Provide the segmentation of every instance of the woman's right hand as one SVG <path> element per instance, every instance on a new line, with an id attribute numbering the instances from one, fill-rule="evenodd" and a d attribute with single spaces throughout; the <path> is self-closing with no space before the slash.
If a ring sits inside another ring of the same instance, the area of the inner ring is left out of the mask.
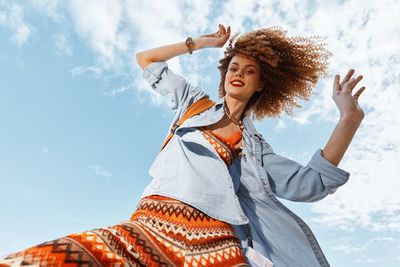
<path id="1" fill-rule="evenodd" d="M 205 46 L 208 47 L 223 47 L 226 42 L 229 38 L 230 37 L 231 29 L 229 25 L 227 29 L 221 24 L 219 24 L 219 28 L 217 32 L 200 36 L 199 38 L 203 40 L 204 40 Z"/>

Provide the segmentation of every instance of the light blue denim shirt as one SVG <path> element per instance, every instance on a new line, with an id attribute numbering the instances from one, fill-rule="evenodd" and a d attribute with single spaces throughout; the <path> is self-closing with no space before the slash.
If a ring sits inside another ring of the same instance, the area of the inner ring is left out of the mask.
<path id="1" fill-rule="evenodd" d="M 224 115 L 223 98 L 219 98 L 213 107 L 187 120 L 179 127 L 166 147 L 157 156 L 149 170 L 152 180 L 143 192 L 142 197 L 154 194 L 169 196 L 193 206 L 212 217 L 232 224 L 236 234 L 241 240 L 244 252 L 249 243 L 257 251 L 273 262 L 274 267 L 287 266 L 330 266 L 310 228 L 302 220 L 279 201 L 276 197 L 301 202 L 312 202 L 322 199 L 348 181 L 350 173 L 334 165 L 322 157 L 320 147 L 316 150 L 308 163 L 304 166 L 297 162 L 275 153 L 271 147 L 256 130 L 250 117 L 243 118 L 244 157 L 239 157 L 228 167 L 212 146 L 196 127 L 217 123 Z M 207 95 L 202 89 L 187 82 L 185 78 L 173 72 L 166 62 L 153 62 L 144 69 L 143 76 L 150 86 L 160 94 L 170 98 L 169 104 L 175 115 L 172 121 L 171 126 L 179 119 L 193 102 Z"/>

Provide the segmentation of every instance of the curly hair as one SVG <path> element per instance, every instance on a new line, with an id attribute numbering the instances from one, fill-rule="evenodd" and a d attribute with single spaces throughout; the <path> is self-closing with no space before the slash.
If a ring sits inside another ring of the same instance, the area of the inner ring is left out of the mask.
<path id="1" fill-rule="evenodd" d="M 260 78 L 263 85 L 263 90 L 259 92 L 255 92 L 246 105 L 244 112 L 244 116 L 251 115 L 259 121 L 265 117 L 279 117 L 282 111 L 286 112 L 289 116 L 293 115 L 293 106 L 302 107 L 297 101 L 297 97 L 304 100 L 309 100 L 313 88 L 321 75 L 327 75 L 328 58 L 333 54 L 325 48 L 326 43 L 317 42 L 321 39 L 319 36 L 303 37 L 286 37 L 287 31 L 279 27 L 269 27 L 246 33 L 238 38 L 234 45 L 231 44 L 240 33 L 236 33 L 229 39 L 229 43 L 224 53 L 224 57 L 220 59 L 218 69 L 220 70 L 221 78 L 219 88 L 219 97 L 223 97 L 225 94 L 224 84 L 228 66 L 232 58 L 236 55 L 241 55 L 256 61 L 260 65 L 261 74 Z"/>

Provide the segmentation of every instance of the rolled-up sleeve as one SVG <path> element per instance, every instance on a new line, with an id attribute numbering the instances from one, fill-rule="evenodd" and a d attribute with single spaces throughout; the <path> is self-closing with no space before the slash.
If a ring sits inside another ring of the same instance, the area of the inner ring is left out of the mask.
<path id="1" fill-rule="evenodd" d="M 176 112 L 179 108 L 183 108 L 191 104 L 195 100 L 200 98 L 206 94 L 199 88 L 192 85 L 188 83 L 184 77 L 173 72 L 168 66 L 167 62 L 163 61 L 153 62 L 144 68 L 143 73 L 143 77 L 147 82 L 155 91 L 161 95 L 170 97 L 169 105 L 172 110 Z"/>
<path id="2" fill-rule="evenodd" d="M 338 188 L 349 180 L 350 173 L 334 165 L 322 156 L 322 151 L 319 147 L 313 155 L 308 163 L 304 166 L 295 161 L 275 153 L 269 145 L 265 145 L 266 149 L 263 153 L 263 167 L 267 174 L 271 189 L 276 196 L 293 201 L 304 202 L 313 202 L 322 199 L 328 195 L 334 193 Z"/>

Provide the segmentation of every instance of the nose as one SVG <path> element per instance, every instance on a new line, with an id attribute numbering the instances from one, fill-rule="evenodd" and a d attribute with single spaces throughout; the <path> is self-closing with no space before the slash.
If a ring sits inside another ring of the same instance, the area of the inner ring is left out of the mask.
<path id="1" fill-rule="evenodd" d="M 241 72 L 237 72 L 235 75 L 235 76 L 239 76 L 243 77 L 243 76 Z"/>

